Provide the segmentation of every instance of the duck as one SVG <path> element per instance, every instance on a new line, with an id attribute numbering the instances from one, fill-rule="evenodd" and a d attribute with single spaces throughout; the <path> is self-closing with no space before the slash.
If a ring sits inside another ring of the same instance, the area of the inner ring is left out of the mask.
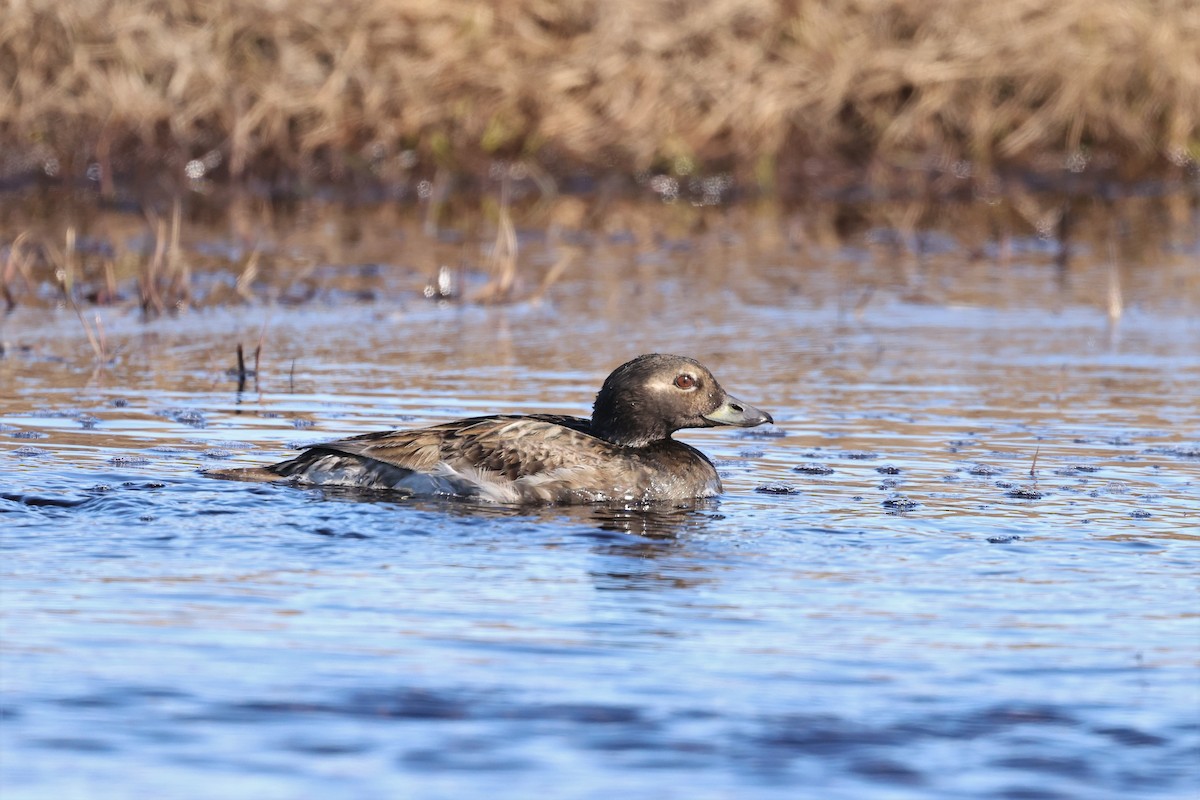
<path id="1" fill-rule="evenodd" d="M 710 370 L 691 357 L 654 353 L 636 357 L 613 370 L 597 393 L 590 418 L 548 414 L 479 416 L 421 428 L 375 432 L 306 447 L 297 457 L 267 466 L 209 472 L 213 477 L 394 491 L 409 495 L 463 498 L 508 504 L 648 503 L 695 500 L 720 495 L 723 486 L 713 463 L 698 449 L 671 437 L 680 429 L 728 426 L 747 428 L 775 422 L 771 415 L 727 394 Z"/>

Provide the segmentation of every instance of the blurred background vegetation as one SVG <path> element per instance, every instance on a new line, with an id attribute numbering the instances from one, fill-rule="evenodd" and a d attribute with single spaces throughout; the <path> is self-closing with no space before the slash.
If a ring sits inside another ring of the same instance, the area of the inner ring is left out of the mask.
<path id="1" fill-rule="evenodd" d="M 524 164 L 538 179 L 555 180 L 578 175 L 722 175 L 744 186 L 788 195 L 840 180 L 859 181 L 902 171 L 962 178 L 1012 174 L 1091 173 L 1126 181 L 1194 171 L 1200 148 L 1200 4 L 1191 0 L 656 0 L 439 0 L 3 0 L 0 30 L 0 177 L 8 183 L 90 176 L 111 193 L 114 181 L 211 178 L 266 181 L 273 187 L 361 181 L 408 181 L 415 173 L 483 174 L 498 159 Z"/>
<path id="2" fill-rule="evenodd" d="M 1063 269 L 1083 254 L 1134 265 L 1194 259 L 1200 176 L 1200 0 L 494 0 L 0 0 L 0 307 L 129 304 L 152 316 L 198 305 L 375 295 L 384 290 L 329 273 L 335 267 L 386 263 L 405 278 L 405 291 L 491 302 L 537 299 L 552 285 L 603 259 L 595 248 L 628 241 L 657 259 L 671 243 L 754 239 L 764 245 L 750 260 L 824 263 L 840 244 L 886 238 L 897 262 L 938 251 L 936 229 L 957 243 L 959 258 L 1007 260 L 1042 248 Z"/>

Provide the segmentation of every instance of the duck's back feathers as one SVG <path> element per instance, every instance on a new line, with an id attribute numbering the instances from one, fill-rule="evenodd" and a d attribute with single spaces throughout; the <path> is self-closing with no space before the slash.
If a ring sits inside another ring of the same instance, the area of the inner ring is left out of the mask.
<path id="1" fill-rule="evenodd" d="M 491 471 L 510 480 L 548 470 L 598 463 L 609 447 L 596 447 L 607 444 L 587 434 L 589 421 L 577 418 L 545 416 L 489 416 L 461 420 L 420 429 L 372 433 L 318 446 L 345 454 L 365 457 L 414 471 L 427 472 L 444 462 L 456 467 L 468 466 Z"/>

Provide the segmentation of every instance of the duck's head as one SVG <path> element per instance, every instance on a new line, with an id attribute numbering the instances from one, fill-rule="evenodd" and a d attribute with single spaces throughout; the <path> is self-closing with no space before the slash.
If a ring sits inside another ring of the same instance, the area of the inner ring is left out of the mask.
<path id="1" fill-rule="evenodd" d="M 674 431 L 684 428 L 699 428 L 725 425 L 751 427 L 774 421 L 770 415 L 728 395 L 707 368 L 692 358 L 662 354 L 645 354 L 621 365 L 607 377 L 593 406 L 592 429 L 594 434 L 608 441 L 627 446 L 643 446 L 655 441 L 669 438 Z"/>

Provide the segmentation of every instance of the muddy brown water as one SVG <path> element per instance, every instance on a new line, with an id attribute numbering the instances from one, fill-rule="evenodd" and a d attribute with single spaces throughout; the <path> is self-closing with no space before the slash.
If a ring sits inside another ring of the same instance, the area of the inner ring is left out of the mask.
<path id="1" fill-rule="evenodd" d="M 613 230 L 585 241 L 521 232 L 521 258 L 543 272 L 570 247 L 578 261 L 540 299 L 495 306 L 427 300 L 421 293 L 441 255 L 410 256 L 425 226 L 396 214 L 394 242 L 370 242 L 374 257 L 308 264 L 303 300 L 263 289 L 254 302 L 218 303 L 147 321 L 130 304 L 99 308 L 108 363 L 99 363 L 76 316 L 47 291 L 19 305 L 0 327 L 0 526 L 3 644 L 0 775 L 5 797 L 525 797 L 547 791 L 558 797 L 1089 798 L 1179 798 L 1200 790 L 1200 317 L 1200 249 L 1192 235 L 1135 264 L 1117 250 L 1079 244 L 1064 266 L 1057 243 L 1030 233 L 971 253 L 954 228 L 920 230 L 920 253 L 887 227 L 869 227 L 836 241 L 799 244 L 790 223 L 748 214 L 686 237 Z M 775 414 L 774 428 L 683 432 L 718 463 L 727 493 L 693 508 L 511 508 L 218 481 L 201 476 L 206 467 L 269 463 L 317 440 L 496 411 L 586 413 L 598 384 L 614 365 L 647 350 L 686 353 L 705 361 L 732 393 Z M 240 246 L 226 231 L 195 228 L 188 246 L 196 260 Z M 233 347 L 261 344 L 259 372 L 238 392 Z M 462 246 L 443 236 L 457 278 L 481 285 Z M 216 271 L 197 284 L 226 285 Z"/>

